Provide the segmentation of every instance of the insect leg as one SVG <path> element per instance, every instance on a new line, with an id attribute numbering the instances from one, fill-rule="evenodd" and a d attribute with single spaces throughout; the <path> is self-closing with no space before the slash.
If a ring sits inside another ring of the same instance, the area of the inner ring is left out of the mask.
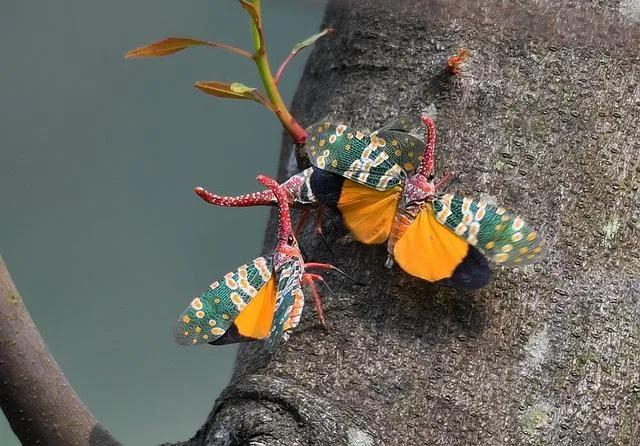
<path id="1" fill-rule="evenodd" d="M 366 284 L 356 279 L 342 270 L 330 264 L 322 263 L 311 262 L 304 265 L 305 269 L 309 268 L 314 269 L 314 268 L 318 269 L 331 270 L 335 271 L 357 284 L 362 285 L 366 285 Z"/>
<path id="2" fill-rule="evenodd" d="M 326 327 L 324 313 L 318 291 L 314 283 L 314 280 L 322 280 L 321 276 L 313 274 L 304 274 L 302 278 L 302 283 L 309 286 L 311 289 L 314 301 L 317 311 L 318 317 L 323 327 Z"/>
<path id="3" fill-rule="evenodd" d="M 332 248 L 326 239 L 323 232 L 323 225 L 324 211 L 321 206 L 316 208 L 317 216 L 316 220 L 315 229 L 315 233 L 319 236 L 334 259 L 337 258 Z"/>
<path id="4" fill-rule="evenodd" d="M 448 172 L 443 176 L 439 179 L 437 181 L 434 186 L 436 191 L 437 191 L 445 187 L 454 180 L 456 179 L 457 175 L 455 172 Z"/>
<path id="5" fill-rule="evenodd" d="M 297 238 L 300 234 L 300 232 L 305 223 L 307 222 L 310 214 L 310 211 L 307 209 L 302 209 L 302 214 L 298 223 L 294 231 L 294 236 Z"/>

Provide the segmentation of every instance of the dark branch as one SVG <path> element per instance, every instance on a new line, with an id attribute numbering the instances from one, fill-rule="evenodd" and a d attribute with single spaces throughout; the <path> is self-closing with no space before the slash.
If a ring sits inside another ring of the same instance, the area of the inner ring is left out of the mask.
<path id="1" fill-rule="evenodd" d="M 0 405 L 16 435 L 24 445 L 115 445 L 119 444 L 100 426 L 69 384 L 55 360 L 51 355 L 33 322 L 1 258 L 0 259 L 0 314 L 2 318 L 0 325 Z"/>

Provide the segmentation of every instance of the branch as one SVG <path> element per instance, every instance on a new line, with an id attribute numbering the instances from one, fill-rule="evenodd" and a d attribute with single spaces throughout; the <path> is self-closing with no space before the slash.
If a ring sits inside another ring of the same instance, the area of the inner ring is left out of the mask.
<path id="1" fill-rule="evenodd" d="M 334 31 L 332 28 L 327 28 L 321 32 L 316 34 L 301 42 L 295 45 L 294 47 L 285 59 L 281 64 L 276 73 L 275 79 L 275 83 L 278 84 L 281 77 L 286 67 L 293 58 L 298 54 L 305 48 L 311 45 L 316 41 L 322 37 Z"/>
<path id="2" fill-rule="evenodd" d="M 260 0 L 255 0 L 251 3 L 245 0 L 240 0 L 241 6 L 248 12 L 252 19 L 252 32 L 255 52 L 253 56 L 258 72 L 263 84 L 266 94 L 275 114 L 292 138 L 295 145 L 301 145 L 305 143 L 307 136 L 306 131 L 292 116 L 282 98 L 280 92 L 274 79 L 270 68 L 264 38 L 264 34 L 262 26 L 260 7 Z"/>
<path id="3" fill-rule="evenodd" d="M 115 445 L 119 444 L 96 420 L 74 391 L 56 362 L 48 350 L 11 278 L 0 256 L 0 314 L 2 318 L 0 325 L 0 404 L 14 432 L 24 445 Z"/>

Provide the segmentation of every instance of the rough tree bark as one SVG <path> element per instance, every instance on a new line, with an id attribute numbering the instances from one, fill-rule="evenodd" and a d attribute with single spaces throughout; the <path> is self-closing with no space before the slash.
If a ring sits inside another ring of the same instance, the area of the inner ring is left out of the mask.
<path id="1" fill-rule="evenodd" d="M 339 223 L 330 234 L 339 265 L 370 284 L 362 289 L 334 276 L 330 281 L 338 296 L 324 295 L 328 331 L 321 329 L 309 304 L 302 324 L 272 358 L 266 358 L 256 345 L 242 348 L 233 381 L 219 399 L 205 424 L 188 444 L 222 445 L 383 444 L 475 445 L 625 445 L 640 444 L 640 272 L 639 221 L 640 83 L 639 28 L 633 21 L 634 2 L 541 0 L 457 2 L 415 1 L 379 3 L 334 1 L 328 7 L 324 25 L 338 30 L 331 38 L 320 42 L 309 61 L 294 101 L 294 113 L 306 124 L 327 114 L 371 130 L 394 116 L 430 108 L 438 128 L 438 167 L 463 173 L 457 189 L 472 195 L 485 194 L 516 210 L 541 229 L 549 242 L 550 254 L 543 264 L 518 270 L 495 269 L 495 280 L 482 291 L 467 293 L 415 280 L 397 269 L 384 269 L 385 249 L 353 243 Z M 472 57 L 461 76 L 451 80 L 441 74 L 444 61 L 462 45 L 471 49 Z M 325 248 L 308 233 L 301 239 L 308 259 L 331 261 Z M 285 144 L 281 162 L 281 179 L 291 172 L 291 148 Z M 273 224 L 264 249 L 273 249 Z"/>

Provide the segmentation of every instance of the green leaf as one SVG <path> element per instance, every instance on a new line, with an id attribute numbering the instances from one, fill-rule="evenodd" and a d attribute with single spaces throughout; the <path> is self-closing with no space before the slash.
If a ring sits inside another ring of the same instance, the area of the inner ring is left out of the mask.
<path id="1" fill-rule="evenodd" d="M 306 47 L 311 45 L 319 39 L 324 36 L 334 31 L 332 28 L 327 28 L 321 32 L 314 35 L 295 45 L 290 53 L 296 54 L 297 53 Z"/>
<path id="2" fill-rule="evenodd" d="M 159 57 L 169 55 L 183 50 L 190 47 L 197 46 L 206 46 L 210 45 L 208 42 L 186 38 L 169 37 L 145 46 L 129 51 L 125 56 L 126 59 L 134 58 L 155 57 Z"/>
<path id="3" fill-rule="evenodd" d="M 241 93 L 239 94 L 253 92 L 257 90 L 256 88 L 249 87 L 241 83 L 235 82 L 231 84 L 230 85 L 230 89 L 235 93 Z"/>

